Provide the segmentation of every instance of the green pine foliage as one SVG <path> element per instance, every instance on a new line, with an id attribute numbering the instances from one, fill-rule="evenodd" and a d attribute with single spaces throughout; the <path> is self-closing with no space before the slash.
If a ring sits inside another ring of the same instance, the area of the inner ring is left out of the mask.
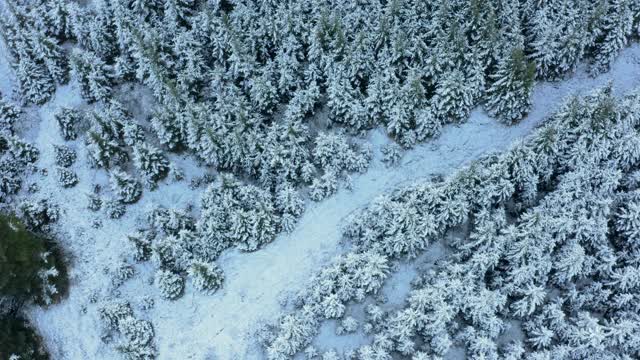
<path id="1" fill-rule="evenodd" d="M 59 252 L 53 249 L 52 244 L 48 242 L 42 237 L 31 232 L 14 216 L 2 215 L 0 219 L 0 265 L 0 296 L 5 296 L 45 303 L 55 301 L 65 294 L 67 286 L 66 271 Z M 42 273 L 51 269 L 56 270 L 46 273 Z"/>
<path id="2" fill-rule="evenodd" d="M 16 359 L 48 360 L 49 357 L 38 336 L 25 319 L 6 316 L 0 316 L 0 358 L 5 359 L 15 359 L 11 356 L 17 356 Z"/>

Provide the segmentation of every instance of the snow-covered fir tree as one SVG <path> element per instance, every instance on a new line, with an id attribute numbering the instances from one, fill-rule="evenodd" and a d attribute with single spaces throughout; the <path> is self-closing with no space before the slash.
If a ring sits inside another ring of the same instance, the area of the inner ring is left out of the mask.
<path id="1" fill-rule="evenodd" d="M 68 108 L 61 108 L 54 116 L 58 125 L 60 132 L 64 140 L 75 140 L 78 134 L 77 132 L 77 128 L 82 120 L 82 114 L 79 110 Z"/>
<path id="2" fill-rule="evenodd" d="M 4 98 L 0 98 L 0 135 L 13 135 L 16 123 L 21 115 L 21 109 L 9 102 Z"/>
<path id="3" fill-rule="evenodd" d="M 112 83 L 111 76 L 105 62 L 97 56 L 89 51 L 74 49 L 71 59 L 72 70 L 75 78 L 80 85 L 82 96 L 89 101 L 105 101 L 110 98 L 112 90 Z"/>
<path id="4" fill-rule="evenodd" d="M 492 116 L 496 116 L 500 121 L 508 124 L 512 124 L 518 121 L 529 112 L 531 105 L 530 95 L 533 89 L 535 72 L 535 65 L 526 59 L 524 53 L 521 49 L 515 49 L 508 57 L 500 62 L 497 67 L 496 73 L 491 76 L 493 82 L 487 91 L 487 100 L 485 106 L 487 110 Z"/>
<path id="5" fill-rule="evenodd" d="M 224 279 L 224 275 L 221 269 L 215 264 L 198 261 L 195 261 L 189 266 L 188 273 L 192 280 L 195 287 L 200 291 L 207 294 L 211 294 L 217 291 L 221 286 Z"/>
<path id="6" fill-rule="evenodd" d="M 174 300 L 180 297 L 184 290 L 184 279 L 179 275 L 173 272 L 166 270 L 158 270 L 155 275 L 155 283 L 163 297 L 169 300 Z"/>
<path id="7" fill-rule="evenodd" d="M 77 174 L 73 171 L 64 167 L 59 166 L 56 170 L 58 181 L 60 185 L 66 188 L 72 187 L 76 185 L 79 181 Z"/>
<path id="8" fill-rule="evenodd" d="M 75 151 L 69 147 L 65 145 L 54 145 L 55 162 L 57 166 L 66 167 L 70 167 L 76 161 L 77 155 Z"/>
<path id="9" fill-rule="evenodd" d="M 133 151 L 133 158 L 135 167 L 140 171 L 147 184 L 153 187 L 159 181 L 163 179 L 167 176 L 169 169 L 169 162 L 159 149 L 145 143 L 135 144 Z"/>
<path id="10" fill-rule="evenodd" d="M 137 202 L 142 194 L 142 187 L 140 183 L 131 176 L 124 172 L 118 169 L 113 169 L 110 173 L 110 178 L 111 188 L 116 197 L 120 202 L 128 204 Z"/>

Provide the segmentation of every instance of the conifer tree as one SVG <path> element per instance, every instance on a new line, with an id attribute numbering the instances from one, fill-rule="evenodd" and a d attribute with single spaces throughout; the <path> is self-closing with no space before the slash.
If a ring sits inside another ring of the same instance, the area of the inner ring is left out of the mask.
<path id="1" fill-rule="evenodd" d="M 106 101 L 110 98 L 112 90 L 112 84 L 111 75 L 105 62 L 97 56 L 89 51 L 74 49 L 71 58 L 71 66 L 76 79 L 80 85 L 82 96 L 89 101 Z"/>
<path id="2" fill-rule="evenodd" d="M 33 104 L 40 105 L 48 101 L 53 95 L 55 88 L 53 80 L 45 70 L 30 59 L 24 58 L 17 63 L 16 75 L 19 85 L 19 90 L 22 102 L 25 104 Z"/>
<path id="3" fill-rule="evenodd" d="M 0 136 L 5 135 L 14 135 L 14 126 L 18 120 L 21 114 L 21 110 L 16 106 L 2 98 L 0 98 Z"/>
<path id="4" fill-rule="evenodd" d="M 142 193 L 142 188 L 139 182 L 124 172 L 117 169 L 111 170 L 110 179 L 111 187 L 117 199 L 123 203 L 128 203 L 126 204 L 135 203 L 139 199 Z"/>
<path id="5" fill-rule="evenodd" d="M 213 294 L 221 287 L 224 277 L 222 270 L 217 265 L 198 261 L 194 261 L 188 269 L 188 273 L 192 279 L 196 288 L 200 291 L 207 294 Z"/>
<path id="6" fill-rule="evenodd" d="M 510 56 L 499 63 L 496 73 L 492 75 L 493 82 L 487 91 L 487 98 L 485 106 L 490 115 L 497 117 L 502 123 L 511 124 L 519 120 L 527 114 L 531 106 L 531 93 L 533 89 L 535 72 L 535 65 L 527 61 L 521 49 L 516 49 L 511 52 Z"/>
<path id="7" fill-rule="evenodd" d="M 175 273 L 168 270 L 158 270 L 155 275 L 155 283 L 161 293 L 163 297 L 169 300 L 174 300 L 182 296 L 184 289 L 184 279 L 179 275 Z"/>
<path id="8" fill-rule="evenodd" d="M 62 136 L 64 140 L 75 140 L 77 137 L 77 127 L 82 119 L 82 115 L 80 111 L 75 109 L 67 108 L 62 108 L 54 115 Z"/>
<path id="9" fill-rule="evenodd" d="M 626 46 L 630 35 L 632 31 L 633 17 L 630 6 L 631 1 L 625 0 L 608 0 L 604 2 L 604 11 L 599 20 L 598 29 L 598 35 L 593 46 L 594 59 L 591 71 L 595 74 L 609 69 L 619 52 Z"/>
<path id="10" fill-rule="evenodd" d="M 133 152 L 134 164 L 136 167 L 142 174 L 147 184 L 153 187 L 159 181 L 163 179 L 167 176 L 169 169 L 169 163 L 165 156 L 156 148 L 147 144 L 142 143 L 134 146 Z"/>

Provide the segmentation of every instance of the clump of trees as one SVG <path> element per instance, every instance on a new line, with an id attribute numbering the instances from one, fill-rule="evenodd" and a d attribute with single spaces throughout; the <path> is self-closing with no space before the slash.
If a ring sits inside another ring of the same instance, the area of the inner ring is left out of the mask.
<path id="1" fill-rule="evenodd" d="M 638 194 L 637 170 L 640 165 L 640 122 L 637 92 L 620 99 L 615 98 L 608 87 L 583 98 L 572 98 L 528 139 L 501 155 L 492 155 L 473 164 L 442 182 L 417 184 L 384 197 L 354 217 L 344 234 L 357 246 L 346 258 L 376 250 L 379 254 L 356 266 L 361 269 L 418 255 L 431 243 L 448 233 L 450 254 L 416 279 L 403 309 L 376 315 L 367 329 L 375 332 L 373 343 L 357 348 L 358 359 L 365 359 L 445 356 L 454 347 L 464 348 L 469 358 L 520 358 L 558 356 L 573 358 L 588 357 L 634 357 L 639 354 L 635 298 L 640 290 L 634 257 L 637 252 Z M 301 297 L 300 308 L 286 317 L 299 320 L 282 322 L 267 343 L 266 352 L 270 359 L 287 359 L 303 349 L 316 332 L 320 319 L 343 318 L 350 301 L 360 301 L 380 286 L 366 289 L 355 287 L 348 270 L 336 268 L 343 261 L 339 261 L 323 270 Z M 523 338 L 507 340 L 510 325 L 522 330 Z M 331 274 L 331 281 L 322 274 Z"/>
<path id="2" fill-rule="evenodd" d="M 129 359 L 147 360 L 154 359 L 156 355 L 156 350 L 153 343 L 154 333 L 152 324 L 148 321 L 136 317 L 130 304 L 124 301 L 117 300 L 103 303 L 99 309 L 99 314 L 105 335 L 116 335 L 116 346 L 117 350 Z"/>

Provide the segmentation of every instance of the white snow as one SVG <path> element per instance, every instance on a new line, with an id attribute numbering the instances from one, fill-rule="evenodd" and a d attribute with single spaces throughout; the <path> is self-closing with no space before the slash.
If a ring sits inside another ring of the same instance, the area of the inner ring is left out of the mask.
<path id="1" fill-rule="evenodd" d="M 566 81 L 538 84 L 533 94 L 533 109 L 530 115 L 517 125 L 509 127 L 499 124 L 480 109 L 473 110 L 469 122 L 458 126 L 447 126 L 440 137 L 407 152 L 398 167 L 389 170 L 380 161 L 379 148 L 389 141 L 381 131 L 373 131 L 368 138 L 378 150 L 368 173 L 353 177 L 354 191 L 342 190 L 335 196 L 316 204 L 310 204 L 293 233 L 279 236 L 273 243 L 254 253 L 228 252 L 218 260 L 227 277 L 223 289 L 211 296 L 201 295 L 188 286 L 186 295 L 177 301 L 171 302 L 160 299 L 155 288 L 147 282 L 152 273 L 150 265 L 137 266 L 137 276 L 119 289 L 121 298 L 131 300 L 134 305 L 142 296 L 151 295 L 156 299 L 156 307 L 146 312 L 136 309 L 136 316 L 151 319 L 156 333 L 155 341 L 161 359 L 261 359 L 262 355 L 251 334 L 257 323 L 274 321 L 282 312 L 281 299 L 287 294 L 301 289 L 314 272 L 345 248 L 341 243 L 341 225 L 345 218 L 380 195 L 403 184 L 436 174 L 446 175 L 487 152 L 503 150 L 515 140 L 527 134 L 569 94 L 585 93 L 612 80 L 617 92 L 621 93 L 640 85 L 640 46 L 634 45 L 624 51 L 610 72 L 593 79 L 582 69 Z M 88 294 L 97 290 L 101 298 L 112 295 L 110 279 L 102 270 L 115 267 L 130 252 L 125 235 L 135 230 L 139 217 L 153 203 L 182 208 L 189 203 L 197 203 L 199 192 L 188 189 L 186 182 L 163 184 L 154 192 L 145 191 L 140 202 L 127 208 L 127 214 L 121 220 L 104 220 L 101 228 L 91 228 L 91 223 L 99 216 L 86 210 L 84 194 L 90 192 L 93 183 L 107 184 L 106 172 L 88 168 L 80 141 L 73 144 L 78 151 L 78 161 L 73 168 L 79 175 L 80 183 L 72 189 L 61 189 L 52 173 L 47 177 L 35 175 L 30 178 L 41 186 L 40 196 L 47 196 L 65 211 L 54 228 L 63 248 L 71 259 L 70 271 L 71 285 L 69 297 L 58 304 L 45 309 L 36 307 L 29 309 L 29 315 L 45 340 L 53 359 L 110 359 L 119 357 L 111 346 L 102 343 L 96 312 L 97 305 L 88 303 Z M 43 152 L 37 166 L 53 168 L 53 144 L 62 143 L 52 114 L 59 106 L 81 104 L 75 84 L 58 88 L 54 99 L 38 111 L 40 120 L 31 138 Z M 171 158 L 183 168 L 188 176 L 198 175 L 201 170 L 188 159 Z M 0 86 L 7 86 L 6 60 L 0 55 Z"/>

